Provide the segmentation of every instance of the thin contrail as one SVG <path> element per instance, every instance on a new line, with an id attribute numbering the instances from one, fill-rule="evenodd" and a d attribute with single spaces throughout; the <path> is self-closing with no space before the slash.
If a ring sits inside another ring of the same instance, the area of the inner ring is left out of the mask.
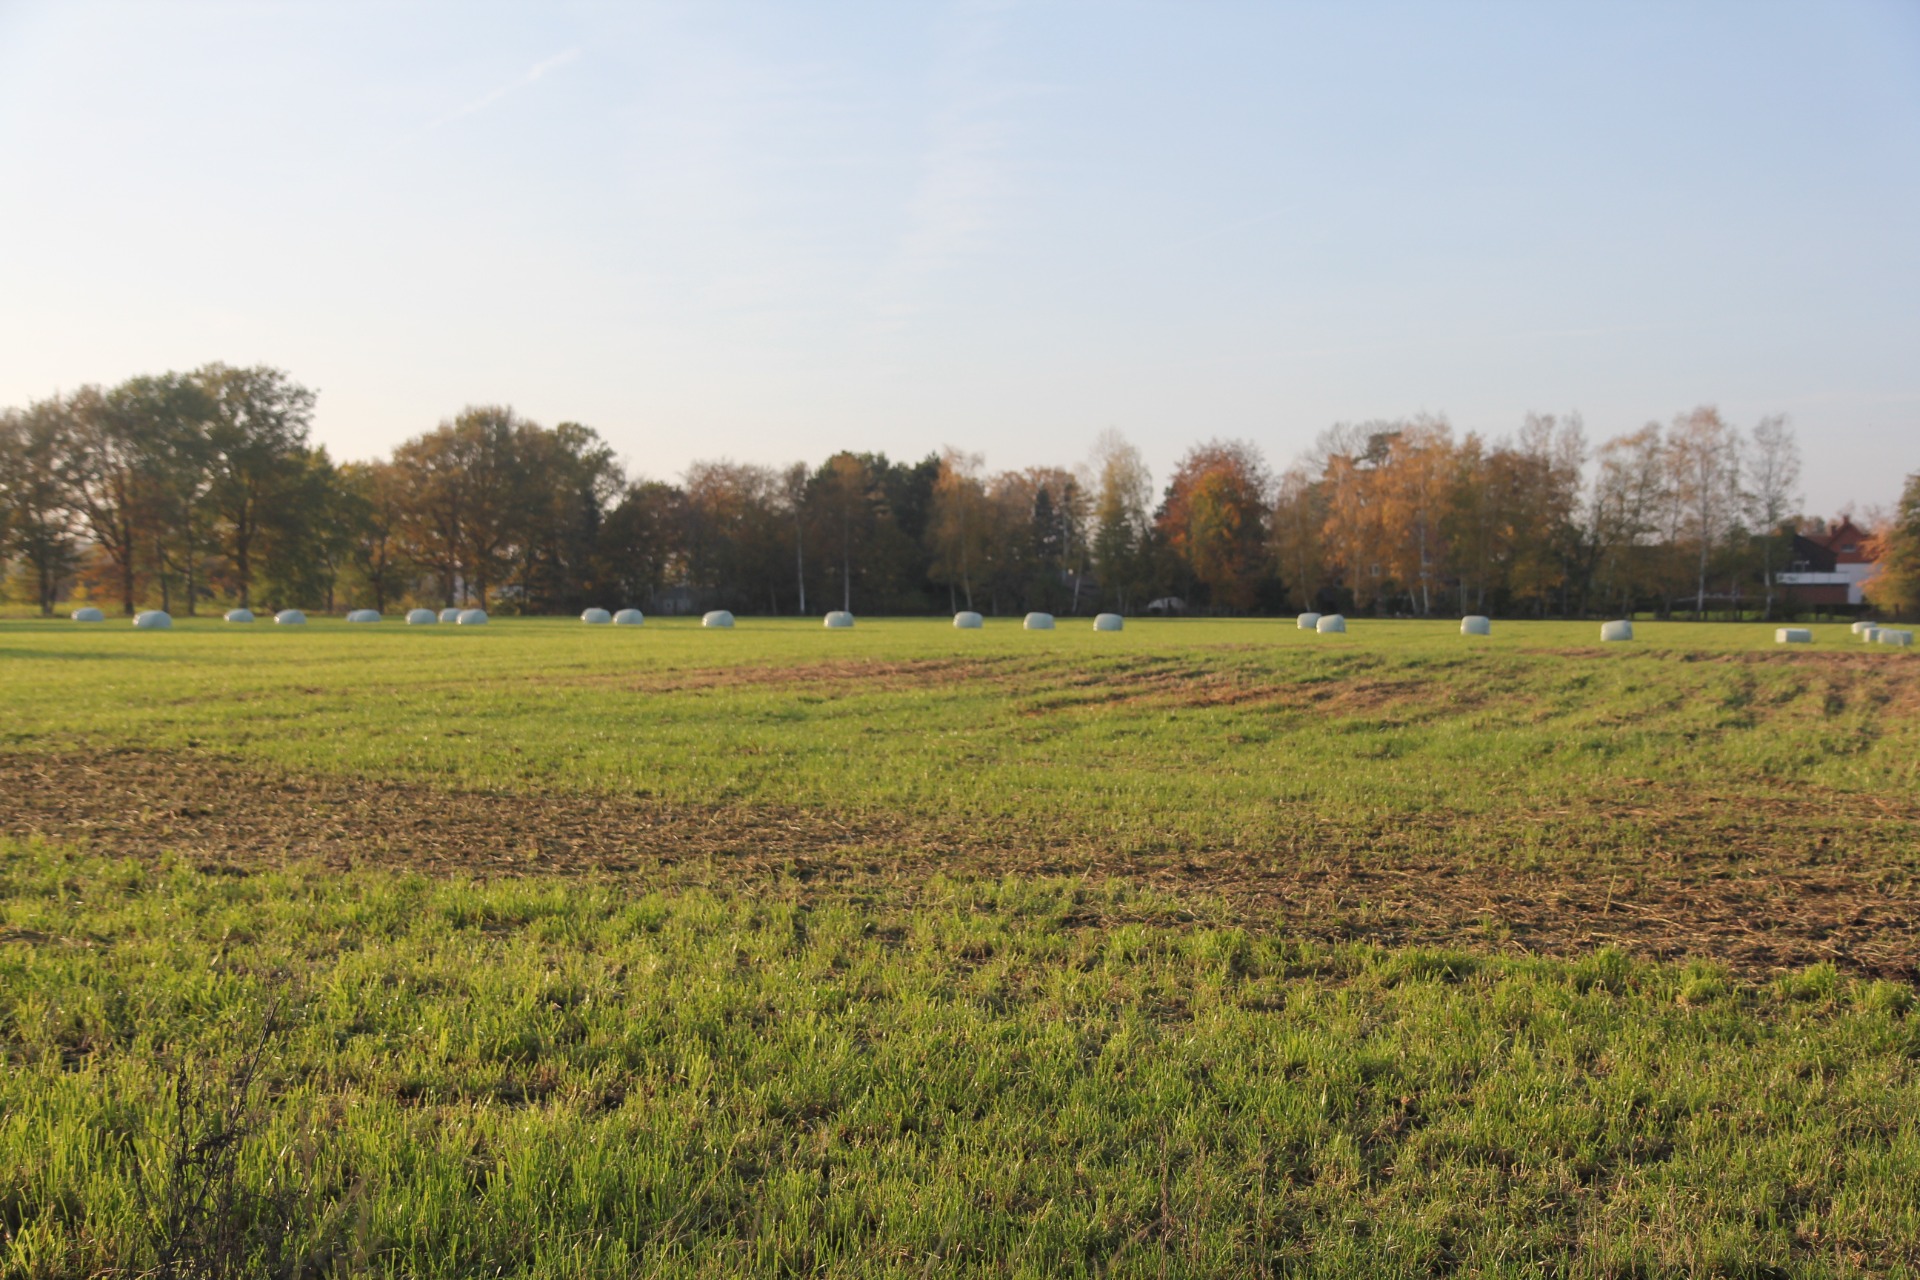
<path id="1" fill-rule="evenodd" d="M 433 120 L 414 135 L 419 136 L 481 111 L 508 95 L 535 83 L 552 71 L 576 59 L 583 51 L 576 47 L 552 56 L 536 64 L 520 76 L 473 101 Z"/>

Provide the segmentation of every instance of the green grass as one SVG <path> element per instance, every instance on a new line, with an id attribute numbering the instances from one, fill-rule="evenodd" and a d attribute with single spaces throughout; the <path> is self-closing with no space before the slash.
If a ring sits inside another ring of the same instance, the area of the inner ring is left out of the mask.
<path id="1" fill-rule="evenodd" d="M 203 621 L 166 634 L 59 623 L 0 623 L 0 679 L 8 710 L 0 748 L 29 751 L 124 745 L 209 751 L 288 769 L 484 788 L 605 791 L 678 803 L 789 805 L 844 814 L 909 815 L 950 833 L 1003 833 L 1133 851 L 1281 846 L 1305 824 L 1388 822 L 1426 813 L 1499 818 L 1593 801 L 1620 805 L 1653 786 L 1771 797 L 1804 789 L 1920 797 L 1920 731 L 1911 654 L 1858 645 L 1840 625 L 1817 628 L 1811 652 L 1775 653 L 1768 627 L 1643 623 L 1633 645 L 1598 646 L 1594 624 L 1500 624 L 1491 640 L 1466 640 L 1448 623 L 1358 622 L 1347 636 L 1317 636 L 1274 621 L 1134 622 L 1121 634 L 1022 632 L 1011 622 L 968 633 L 931 621 L 865 621 L 848 633 L 792 621 L 745 620 L 731 633 L 657 619 L 634 631 L 555 621 L 498 621 L 484 630 L 317 622 L 302 630 Z"/>
<path id="2" fill-rule="evenodd" d="M 251 770 L 524 794 L 641 797 L 666 812 L 774 816 L 885 818 L 923 882 L 613 875 L 425 878 L 381 863 L 212 866 L 162 840 L 121 861 L 82 846 L 0 837 L 0 1276 L 135 1275 L 152 1268 L 176 1079 L 223 1081 L 276 999 L 287 1015 L 248 1099 L 259 1125 L 239 1147 L 241 1185 L 292 1213 L 301 1272 L 444 1276 L 761 1275 L 1843 1276 L 1920 1270 L 1920 1022 L 1910 988 L 1818 966 L 1760 977 L 1713 963 L 1651 964 L 1610 949 L 1556 958 L 1317 942 L 1252 919 L 1206 885 L 1175 894 L 1127 871 L 1203 857 L 1210 868 L 1417 853 L 1482 873 L 1549 866 L 1566 875 L 1790 857 L 1843 848 L 1883 884 L 1911 883 L 1920 787 L 1920 664 L 1827 627 L 1789 652 L 1759 626 L 1642 624 L 1632 645 L 1599 646 L 1596 624 L 1499 624 L 1490 640 L 1464 640 L 1452 624 L 1356 621 L 1348 636 L 1312 636 L 1280 622 L 1132 622 L 1118 635 L 864 619 L 854 631 L 746 619 L 730 634 L 655 619 L 639 631 L 506 619 L 481 629 L 182 623 L 171 633 L 0 620 L 0 751 L 13 757 L 137 750 L 160 760 L 216 755 Z M 1056 849 L 1120 874 L 1011 877 L 968 850 Z M 265 1200 L 237 1213 L 256 1252 L 271 1239 Z"/>
<path id="3" fill-rule="evenodd" d="M 1891 1271 L 1920 1262 L 1920 1025 L 1905 987 L 1844 980 L 1825 967 L 1760 987 L 1602 952 L 1576 964 L 1305 944 L 1211 924 L 1187 905 L 1069 882 L 938 883 L 912 912 L 699 893 L 630 895 L 610 886 L 535 880 L 488 884 L 304 871 L 229 878 L 9 845 L 0 864 L 10 933 L 0 952 L 0 1018 L 9 1057 L 0 1096 L 0 1208 L 11 1275 L 126 1273 L 150 1261 L 135 1171 L 157 1169 L 170 1113 L 165 1063 L 230 1059 L 274 989 L 292 989 L 291 1023 L 259 1087 L 271 1114 L 242 1156 L 250 1185 L 300 1184 L 317 1205 L 296 1242 L 309 1255 L 391 1275 L 1611 1275 L 1831 1275 Z"/>

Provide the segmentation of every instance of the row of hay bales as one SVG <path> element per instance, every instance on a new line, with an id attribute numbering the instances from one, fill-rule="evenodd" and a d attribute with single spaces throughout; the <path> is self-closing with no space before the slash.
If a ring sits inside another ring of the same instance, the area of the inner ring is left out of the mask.
<path id="1" fill-rule="evenodd" d="M 1888 627 L 1876 621 L 1856 621 L 1852 626 L 1852 630 L 1864 643 L 1878 643 L 1901 647 L 1910 647 L 1913 643 L 1913 634 L 1912 630 Z"/>
<path id="2" fill-rule="evenodd" d="M 474 627 L 488 623 L 488 614 L 479 608 L 448 608 L 437 611 L 418 607 L 404 615 L 407 625 L 449 624 Z M 1911 647 L 1914 632 L 1864 620 L 1853 623 L 1851 631 L 1864 642 Z M 640 610 L 627 607 L 616 612 L 592 607 L 581 614 L 581 622 L 591 625 L 641 626 L 646 619 Z M 1345 634 L 1348 625 L 1343 615 L 1306 612 L 1297 616 L 1296 627 L 1322 634 Z M 1634 635 L 1631 621 L 1622 619 L 1602 623 L 1601 642 L 1631 641 Z M 168 629 L 173 618 L 161 609 L 137 613 L 132 624 L 139 629 Z M 1775 631 L 1776 644 L 1805 644 L 1814 641 L 1811 629 L 1783 626 Z M 1483 615 L 1471 615 L 1460 620 L 1461 635 L 1490 636 L 1491 620 Z M 1057 629 L 1054 615 L 1031 611 L 1021 621 L 1024 630 L 1047 631 Z M 1092 621 L 1095 632 L 1116 632 L 1125 628 L 1122 615 L 1102 612 Z M 735 625 L 734 615 L 725 609 L 704 613 L 702 627 L 728 629 Z M 856 624 L 852 613 L 837 609 L 825 615 L 824 624 L 827 629 L 850 629 Z M 985 621 L 981 614 L 972 610 L 955 613 L 952 624 L 958 629 L 982 629 Z M 274 615 L 275 624 L 297 626 L 307 623 L 303 610 L 285 608 Z M 106 616 L 98 607 L 86 606 L 72 611 L 72 620 L 84 623 L 104 622 Z M 383 619 L 377 610 L 361 609 L 348 612 L 345 621 L 357 624 L 377 623 Z M 226 622 L 242 624 L 257 621 L 253 611 L 238 607 L 223 615 Z"/>
<path id="3" fill-rule="evenodd" d="M 429 609 L 414 609 L 404 619 L 411 625 L 446 623 L 468 626 L 484 625 L 489 621 L 485 610 L 449 608 L 438 613 Z M 136 629 L 155 630 L 172 628 L 172 616 L 164 610 L 146 610 L 134 615 L 133 624 Z M 301 626 L 308 622 L 304 610 L 282 609 L 272 616 L 276 625 Z M 376 610 L 362 609 L 350 611 L 345 618 L 347 623 L 363 624 L 380 622 L 383 616 Z M 96 607 L 89 606 L 73 610 L 73 621 L 85 623 L 104 622 L 105 614 Z M 223 620 L 232 624 L 251 624 L 258 619 L 251 609 L 237 608 L 225 612 Z"/>

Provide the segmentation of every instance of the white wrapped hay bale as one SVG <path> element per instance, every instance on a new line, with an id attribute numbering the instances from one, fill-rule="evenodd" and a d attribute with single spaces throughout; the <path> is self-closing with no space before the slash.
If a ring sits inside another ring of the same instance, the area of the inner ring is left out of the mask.
<path id="1" fill-rule="evenodd" d="M 227 623 L 243 624 L 253 623 L 257 617 L 249 608 L 236 608 L 225 612 L 224 619 Z"/>
<path id="2" fill-rule="evenodd" d="M 1460 629 L 1462 635 L 1481 636 L 1491 636 L 1491 624 L 1488 616 L 1472 615 L 1462 618 Z"/>
<path id="3" fill-rule="evenodd" d="M 708 628 L 733 628 L 735 621 L 734 616 L 728 610 L 713 610 L 704 614 L 702 618 L 702 626 Z"/>
<path id="4" fill-rule="evenodd" d="M 1776 628 L 1775 637 L 1777 643 L 1781 644 L 1802 643 L 1811 643 L 1813 638 L 1810 629 L 1790 627 Z"/>
<path id="5" fill-rule="evenodd" d="M 149 610 L 138 613 L 133 620 L 133 626 L 138 629 L 169 629 L 173 621 L 167 612 L 160 610 Z"/>
<path id="6" fill-rule="evenodd" d="M 1297 618 L 1297 628 L 1303 630 L 1315 630 L 1322 614 L 1310 611 L 1299 614 Z"/>
<path id="7" fill-rule="evenodd" d="M 73 621 L 83 623 L 90 623 L 103 622 L 105 617 L 102 610 L 93 606 L 84 606 L 74 610 L 71 615 Z"/>
<path id="8" fill-rule="evenodd" d="M 358 624 L 377 623 L 381 621 L 382 615 L 378 610 L 370 609 L 357 609 L 349 612 L 345 618 L 345 622 Z"/>
<path id="9" fill-rule="evenodd" d="M 280 625 L 288 625 L 292 626 L 305 625 L 307 621 L 304 612 L 298 609 L 289 608 L 278 611 L 275 615 L 275 622 Z"/>
<path id="10" fill-rule="evenodd" d="M 455 621 L 461 626 L 474 626 L 487 625 L 490 616 L 482 609 L 474 608 L 460 610 Z"/>
<path id="11" fill-rule="evenodd" d="M 644 624 L 645 619 L 642 611 L 634 608 L 623 608 L 613 615 L 613 624 L 619 626 L 639 626 Z"/>
<path id="12" fill-rule="evenodd" d="M 1052 614 L 1041 612 L 1030 612 L 1024 617 L 1023 628 L 1027 630 L 1042 631 L 1055 629 L 1055 620 Z"/>
<path id="13" fill-rule="evenodd" d="M 607 609 L 595 607 L 586 609 L 579 617 L 582 622 L 589 625 L 603 625 L 612 623 L 612 615 Z"/>
<path id="14" fill-rule="evenodd" d="M 1878 621 L 1868 620 L 1857 620 L 1851 624 L 1851 630 L 1853 634 L 1858 635 L 1862 634 L 1865 630 L 1879 626 Z"/>
<path id="15" fill-rule="evenodd" d="M 1913 632 L 1909 630 L 1883 627 L 1876 629 L 1875 638 L 1878 643 L 1903 647 L 1911 647 L 1913 640 Z"/>
<path id="16" fill-rule="evenodd" d="M 1863 643 L 1874 643 L 1877 639 L 1880 628 L 1876 625 L 1860 629 L 1856 634 Z"/>
<path id="17" fill-rule="evenodd" d="M 854 627 L 854 617 L 850 612 L 843 610 L 834 610 L 825 615 L 824 626 L 828 629 L 847 629 Z"/>
<path id="18" fill-rule="evenodd" d="M 457 623 L 462 610 L 457 607 L 447 607 L 439 611 L 438 618 L 441 623 Z"/>
<path id="19" fill-rule="evenodd" d="M 439 620 L 439 615 L 429 608 L 415 608 L 408 612 L 405 620 L 408 625 L 427 625 L 436 624 Z"/>
<path id="20" fill-rule="evenodd" d="M 1347 631 L 1346 620 L 1339 614 L 1323 615 L 1317 619 L 1315 625 L 1315 632 L 1322 634 L 1343 634 Z"/>
<path id="21" fill-rule="evenodd" d="M 1124 629 L 1124 620 L 1121 615 L 1114 613 L 1101 613 L 1094 618 L 1093 629 L 1097 632 L 1117 632 Z"/>
<path id="22" fill-rule="evenodd" d="M 1633 639 L 1633 628 L 1630 620 L 1614 620 L 1603 623 L 1600 637 L 1602 642 L 1629 641 Z"/>
<path id="23" fill-rule="evenodd" d="M 969 610 L 956 613 L 953 620 L 954 627 L 958 629 L 981 629 L 983 625 L 983 617 L 979 612 Z"/>

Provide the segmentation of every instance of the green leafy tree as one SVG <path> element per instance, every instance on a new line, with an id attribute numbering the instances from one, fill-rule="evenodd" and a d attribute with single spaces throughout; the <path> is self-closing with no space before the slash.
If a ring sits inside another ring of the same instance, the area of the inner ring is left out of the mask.
<path id="1" fill-rule="evenodd" d="M 607 512 L 624 489 L 624 477 L 611 448 L 589 427 L 568 421 L 548 430 L 529 425 L 521 434 L 522 463 L 521 528 L 513 539 L 518 608 L 527 613 L 575 612 L 607 593 L 610 584 L 603 580 L 598 554 L 601 527 Z"/>
<path id="2" fill-rule="evenodd" d="M 197 370 L 191 378 L 209 402 L 207 436 L 212 456 L 210 500 L 219 522 L 227 567 L 239 606 L 251 607 L 258 544 L 270 522 L 298 520 L 286 507 L 299 500 L 297 492 L 309 483 L 307 445 L 315 393 L 291 381 L 285 372 L 265 366 L 237 368 L 215 363 Z M 284 563 L 277 570 L 282 587 L 302 575 Z M 283 531 L 279 544 L 290 545 Z"/>
<path id="3" fill-rule="evenodd" d="M 348 512 L 348 565 L 354 598 L 383 613 L 405 593 L 411 569 L 399 537 L 402 494 L 396 469 L 389 461 L 343 463 L 337 470 L 343 508 Z"/>
<path id="4" fill-rule="evenodd" d="M 300 449 L 277 480 L 276 501 L 258 526 L 254 546 L 260 596 L 274 609 L 293 607 L 334 611 L 337 586 L 352 557 L 352 550 L 367 514 L 358 493 L 344 484 L 324 448 Z"/>
<path id="5" fill-rule="evenodd" d="M 661 481 L 643 480 L 631 483 L 607 515 L 600 533 L 600 560 L 612 601 L 652 609 L 656 596 L 681 573 L 686 559 L 679 537 L 684 525 L 685 495 L 676 487 Z"/>
<path id="6" fill-rule="evenodd" d="M 64 415 L 67 452 L 61 471 L 68 502 L 117 580 L 125 613 L 136 611 L 138 578 L 144 563 L 154 567 L 166 601 L 169 580 L 168 545 L 179 540 L 191 541 L 201 495 L 197 487 L 198 434 L 204 429 L 205 400 L 189 379 L 173 374 L 132 379 L 107 391 L 85 386 L 49 411 Z"/>
<path id="7" fill-rule="evenodd" d="M 842 609 L 852 611 L 855 582 L 866 566 L 866 555 L 874 543 L 879 497 L 867 459 L 844 451 L 828 459 L 813 477 L 811 502 L 820 526 L 819 542 L 833 558 L 831 565 Z"/>
<path id="8" fill-rule="evenodd" d="M 67 418 L 58 402 L 42 401 L 22 411 L 9 410 L 0 415 L 0 535 L 5 536 L 0 548 L 20 561 L 32 585 L 35 604 L 43 616 L 52 616 L 63 582 L 78 561 L 61 469 L 69 447 Z"/>
<path id="9" fill-rule="evenodd" d="M 1146 589 L 1149 559 L 1146 546 L 1150 530 L 1151 477 L 1139 451 L 1117 432 L 1109 430 L 1097 440 L 1088 469 L 1092 475 L 1090 558 L 1103 595 L 1123 613 L 1138 593 Z"/>

